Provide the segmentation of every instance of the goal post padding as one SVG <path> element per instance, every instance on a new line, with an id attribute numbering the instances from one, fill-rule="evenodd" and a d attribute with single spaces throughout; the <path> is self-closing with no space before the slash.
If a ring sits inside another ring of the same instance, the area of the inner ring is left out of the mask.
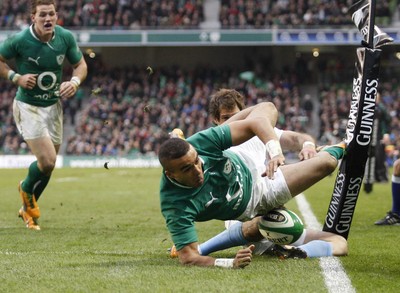
<path id="1" fill-rule="evenodd" d="M 380 49 L 373 49 L 365 47 L 361 47 L 356 49 L 356 58 L 350 111 L 346 129 L 346 136 L 345 140 L 347 144 L 345 155 L 341 161 L 335 182 L 331 200 L 329 206 L 325 220 L 323 231 L 333 232 L 346 238 L 347 240 L 357 200 L 361 188 L 370 145 L 372 141 L 376 100 L 378 88 L 378 81 L 381 51 Z"/>

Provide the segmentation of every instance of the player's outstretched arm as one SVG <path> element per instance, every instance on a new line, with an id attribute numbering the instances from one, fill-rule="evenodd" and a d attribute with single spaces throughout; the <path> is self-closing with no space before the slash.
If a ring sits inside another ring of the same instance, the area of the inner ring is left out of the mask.
<path id="1" fill-rule="evenodd" d="M 226 268 L 243 268 L 251 263 L 252 253 L 254 249 L 254 245 L 239 250 L 234 258 L 215 258 L 208 256 L 204 256 L 200 255 L 197 248 L 198 246 L 198 242 L 195 242 L 188 245 L 177 251 L 180 263 L 184 265 L 209 266 L 214 266 Z"/>

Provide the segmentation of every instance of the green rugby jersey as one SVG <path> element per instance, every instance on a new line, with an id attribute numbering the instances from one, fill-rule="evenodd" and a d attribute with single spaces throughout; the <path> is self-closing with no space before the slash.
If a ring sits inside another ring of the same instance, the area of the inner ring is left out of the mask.
<path id="1" fill-rule="evenodd" d="M 194 225 L 194 221 L 206 221 L 214 219 L 224 220 L 235 219 L 243 213 L 251 197 L 252 183 L 252 177 L 250 171 L 238 156 L 227 149 L 232 146 L 232 141 L 229 125 L 224 125 L 208 129 L 195 134 L 186 140 L 193 145 L 203 163 L 204 183 L 199 188 L 189 188 L 181 185 L 171 180 L 163 174 L 160 185 L 160 196 L 161 210 L 171 235 L 172 239 L 178 250 L 191 243 L 198 241 L 197 234 Z"/>
<path id="2" fill-rule="evenodd" d="M 55 28 L 53 38 L 47 43 L 41 41 L 34 35 L 32 24 L 30 27 L 10 37 L 0 44 L 0 53 L 6 60 L 15 59 L 17 72 L 22 75 L 29 73 L 34 74 L 38 74 L 36 86 L 31 90 L 24 89 L 19 87 L 17 92 L 16 99 L 35 106 L 46 107 L 56 103 L 59 98 L 59 88 L 62 81 L 62 73 L 63 63 L 65 58 L 72 64 L 78 63 L 82 57 L 82 53 L 79 48 L 71 32 L 57 25 Z"/>

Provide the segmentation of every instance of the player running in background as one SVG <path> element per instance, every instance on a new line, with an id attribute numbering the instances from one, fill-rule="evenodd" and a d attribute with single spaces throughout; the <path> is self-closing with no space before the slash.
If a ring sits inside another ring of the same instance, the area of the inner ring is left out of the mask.
<path id="1" fill-rule="evenodd" d="M 76 92 L 81 82 L 87 77 L 87 65 L 79 48 L 71 32 L 57 25 L 57 17 L 55 0 L 33 0 L 31 6 L 31 19 L 32 23 L 30 27 L 8 38 L 0 44 L 0 76 L 8 79 L 16 85 L 18 89 L 13 106 L 13 113 L 15 122 L 19 131 L 37 159 L 30 165 L 27 176 L 19 185 L 19 189 L 23 204 L 18 213 L 29 229 L 40 230 L 37 219 L 41 216 L 37 201 L 48 183 L 56 162 L 56 157 L 62 141 L 63 131 L 63 116 L 61 99 L 71 98 Z M 71 80 L 62 82 L 62 75 L 64 59 L 67 59 L 73 68 Z M 15 59 L 16 71 L 12 70 L 6 62 L 11 59 Z"/>
<path id="2" fill-rule="evenodd" d="M 393 167 L 392 184 L 392 208 L 383 219 L 379 220 L 375 222 L 375 225 L 400 225 L 400 159 L 397 159 L 394 163 Z"/>
<path id="3" fill-rule="evenodd" d="M 234 259 L 217 259 L 201 255 L 198 250 L 198 239 L 194 225 L 194 221 L 207 221 L 212 219 L 248 221 L 266 213 L 273 208 L 283 204 L 335 170 L 339 159 L 343 156 L 344 146 L 333 146 L 319 152 L 315 157 L 289 165 L 284 165 L 285 160 L 274 129 L 278 113 L 272 103 L 263 103 L 246 109 L 233 116 L 229 123 L 202 131 L 184 140 L 177 138 L 172 138 L 163 143 L 159 151 L 159 160 L 164 169 L 160 186 L 161 209 L 177 251 L 180 263 L 203 266 L 244 267 L 250 263 L 253 246 L 239 250 Z M 313 231 L 312 239 L 322 239 L 309 242 L 308 236 L 303 240 L 305 244 L 299 249 L 293 248 L 297 257 L 304 257 L 314 253 L 341 255 L 347 255 L 347 241 L 341 236 L 321 231 Z M 230 231 L 229 244 L 226 248 L 247 244 L 252 241 L 259 241 L 263 238 L 258 229 L 257 222 L 251 221 L 245 230 L 240 227 Z M 269 161 L 266 167 L 264 162 L 268 155 Z"/>

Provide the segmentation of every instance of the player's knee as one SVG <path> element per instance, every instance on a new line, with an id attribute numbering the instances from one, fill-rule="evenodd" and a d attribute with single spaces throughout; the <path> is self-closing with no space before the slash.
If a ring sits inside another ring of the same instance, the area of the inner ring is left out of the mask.
<path id="1" fill-rule="evenodd" d="M 336 168 L 338 165 L 338 160 L 334 158 L 334 157 L 327 153 L 326 152 L 325 161 L 324 159 L 325 164 L 323 164 L 323 166 L 324 170 L 327 175 L 332 173 Z"/>
<path id="2" fill-rule="evenodd" d="M 56 161 L 55 159 L 47 158 L 39 161 L 39 165 L 41 170 L 44 174 L 49 174 L 54 170 Z"/>
<path id="3" fill-rule="evenodd" d="M 348 243 L 346 239 L 342 236 L 338 235 L 336 235 L 334 240 L 332 241 L 333 245 L 333 255 L 336 256 L 346 256 L 348 253 Z"/>

